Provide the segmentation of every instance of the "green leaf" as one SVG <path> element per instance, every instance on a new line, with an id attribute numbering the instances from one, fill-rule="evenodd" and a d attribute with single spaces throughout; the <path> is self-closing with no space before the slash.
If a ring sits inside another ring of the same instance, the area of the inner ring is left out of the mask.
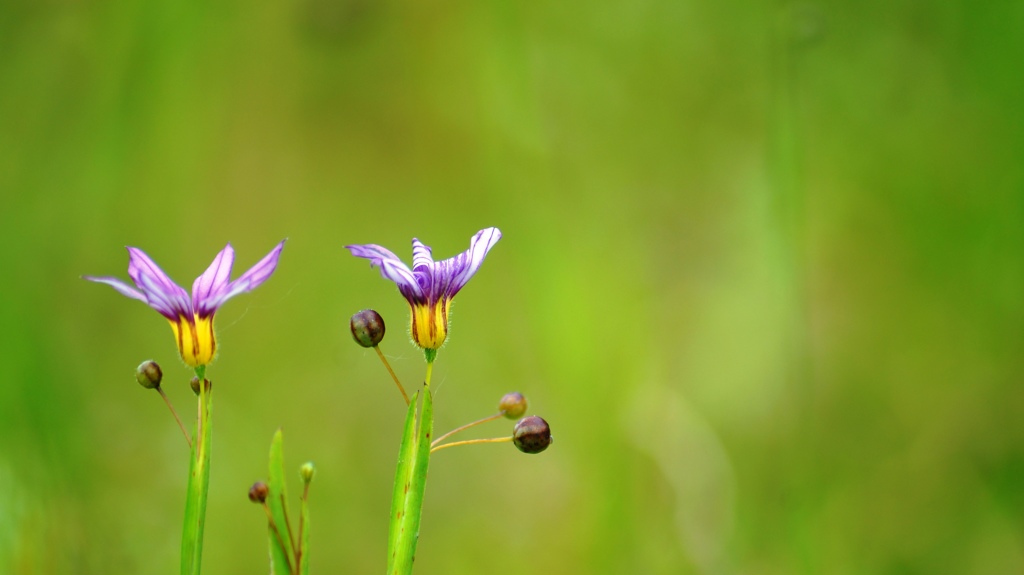
<path id="1" fill-rule="evenodd" d="M 188 482 L 181 550 L 181 575 L 198 575 L 200 572 L 206 509 L 209 486 L 209 473 L 210 461 L 212 389 L 209 381 L 204 380 L 200 386 L 199 407 L 199 418 L 196 425 L 190 459 L 190 473 Z"/>
<path id="2" fill-rule="evenodd" d="M 287 494 L 283 460 L 283 440 L 282 431 L 278 429 L 273 438 L 270 450 L 269 469 L 268 496 L 266 502 L 273 519 L 273 524 L 268 525 L 268 533 L 272 575 L 293 575 L 290 558 L 294 556 L 287 515 L 286 498 Z"/>
<path id="3" fill-rule="evenodd" d="M 430 444 L 432 436 L 432 396 L 428 388 L 422 393 L 422 403 L 418 425 L 414 426 L 409 422 L 414 418 L 416 398 L 412 401 L 401 448 L 392 508 L 391 540 L 395 543 L 389 546 L 389 575 L 409 575 L 412 571 L 418 537 L 430 451 Z"/>
<path id="4" fill-rule="evenodd" d="M 405 423 L 396 470 L 390 519 L 388 554 L 388 573 L 394 573 L 394 565 L 405 508 L 405 494 L 412 476 L 412 468 L 414 461 L 414 449 L 416 442 L 416 409 L 420 393 L 416 391 L 410 402 Z"/>

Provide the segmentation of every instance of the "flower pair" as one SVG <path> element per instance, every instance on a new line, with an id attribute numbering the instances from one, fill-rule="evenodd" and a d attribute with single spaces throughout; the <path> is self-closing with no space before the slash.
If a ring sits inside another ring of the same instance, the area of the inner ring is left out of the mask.
<path id="1" fill-rule="evenodd" d="M 216 341 L 213 325 L 214 314 L 220 306 L 234 296 L 251 291 L 266 281 L 274 273 L 284 244 L 283 240 L 254 266 L 231 282 L 230 277 L 235 251 L 229 243 L 217 256 L 205 272 L 193 283 L 191 296 L 179 286 L 148 256 L 138 248 L 129 247 L 129 276 L 134 283 L 135 288 L 116 278 L 85 276 L 84 279 L 109 285 L 125 296 L 145 302 L 169 321 L 182 359 L 192 367 L 205 366 L 212 362 L 216 354 Z M 414 342 L 425 349 L 437 350 L 447 338 L 450 301 L 478 270 L 488 252 L 502 235 L 497 228 L 486 228 L 473 236 L 469 250 L 446 260 L 434 262 L 429 247 L 413 239 L 413 269 L 408 268 L 395 254 L 380 246 L 371 244 L 346 246 L 353 255 L 369 259 L 372 265 L 380 268 L 383 276 L 394 281 L 412 309 L 411 332 Z"/>

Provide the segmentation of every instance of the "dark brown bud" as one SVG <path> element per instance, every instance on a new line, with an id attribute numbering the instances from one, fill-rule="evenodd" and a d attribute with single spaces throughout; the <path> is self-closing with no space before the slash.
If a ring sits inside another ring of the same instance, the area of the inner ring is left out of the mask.
<path id="1" fill-rule="evenodd" d="M 146 389 L 154 389 L 159 387 L 162 380 L 162 371 L 159 365 L 154 360 L 146 360 L 137 367 L 136 374 L 136 378 L 139 384 Z"/>
<path id="2" fill-rule="evenodd" d="M 504 412 L 504 415 L 509 419 L 518 419 L 525 413 L 528 405 L 525 396 L 518 392 L 511 392 L 502 397 L 499 404 L 499 410 Z"/>
<path id="3" fill-rule="evenodd" d="M 257 480 L 251 487 L 248 494 L 249 500 L 254 503 L 264 503 L 269 493 L 269 489 L 266 483 Z"/>
<path id="4" fill-rule="evenodd" d="M 350 327 L 353 337 L 358 344 L 367 348 L 376 347 L 382 340 L 385 334 L 385 323 L 381 316 L 374 310 L 367 309 L 354 314 L 351 318 L 350 323 Z"/>
<path id="5" fill-rule="evenodd" d="M 553 441 L 551 435 L 549 426 L 546 421 L 537 416 L 530 416 L 520 420 L 515 426 L 513 434 L 513 441 L 517 448 L 524 453 L 535 454 L 539 453 L 547 449 Z"/>
<path id="6" fill-rule="evenodd" d="M 201 391 L 200 388 L 200 379 L 197 377 L 193 377 L 190 382 L 191 388 L 195 395 L 199 396 Z"/>

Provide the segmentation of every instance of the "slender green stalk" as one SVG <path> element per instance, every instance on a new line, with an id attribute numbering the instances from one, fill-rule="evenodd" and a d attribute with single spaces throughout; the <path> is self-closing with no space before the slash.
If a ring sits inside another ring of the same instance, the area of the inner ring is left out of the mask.
<path id="1" fill-rule="evenodd" d="M 181 549 L 181 575 L 196 575 L 200 574 L 206 508 L 209 484 L 212 390 L 211 382 L 202 377 L 204 370 L 197 369 L 196 372 L 201 380 L 198 402 L 198 417 L 191 451 L 190 472 L 188 484 Z"/>

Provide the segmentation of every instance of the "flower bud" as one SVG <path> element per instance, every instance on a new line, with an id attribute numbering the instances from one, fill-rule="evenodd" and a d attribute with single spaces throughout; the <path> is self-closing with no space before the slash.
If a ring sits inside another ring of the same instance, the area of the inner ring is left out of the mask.
<path id="1" fill-rule="evenodd" d="M 499 410 L 504 412 L 504 415 L 509 419 L 516 419 L 521 417 L 525 412 L 527 408 L 527 400 L 520 392 L 511 392 L 502 397 L 499 404 Z"/>
<path id="2" fill-rule="evenodd" d="M 304 483 L 308 485 L 312 480 L 315 474 L 315 468 L 313 462 L 305 462 L 300 468 L 300 475 Z"/>
<path id="3" fill-rule="evenodd" d="M 269 493 L 269 489 L 266 483 L 257 480 L 251 487 L 248 494 L 249 500 L 254 503 L 264 503 Z"/>
<path id="4" fill-rule="evenodd" d="M 546 421 L 537 416 L 530 416 L 520 420 L 515 426 L 513 434 L 513 439 L 514 443 L 519 450 L 525 453 L 534 454 L 539 453 L 547 449 L 553 441 L 551 435 L 549 426 Z"/>
<path id="5" fill-rule="evenodd" d="M 159 387 L 162 380 L 162 371 L 158 364 L 152 360 L 147 360 L 140 364 L 136 370 L 136 378 L 139 384 L 146 389 L 154 389 Z"/>
<path id="6" fill-rule="evenodd" d="M 200 396 L 200 379 L 197 377 L 193 377 L 190 382 L 190 385 L 192 390 L 196 396 Z"/>
<path id="7" fill-rule="evenodd" d="M 366 309 L 355 314 L 351 317 L 350 324 L 350 328 L 355 341 L 360 345 L 367 348 L 376 347 L 382 340 L 385 334 L 385 326 L 384 321 L 380 315 L 374 310 Z"/>

